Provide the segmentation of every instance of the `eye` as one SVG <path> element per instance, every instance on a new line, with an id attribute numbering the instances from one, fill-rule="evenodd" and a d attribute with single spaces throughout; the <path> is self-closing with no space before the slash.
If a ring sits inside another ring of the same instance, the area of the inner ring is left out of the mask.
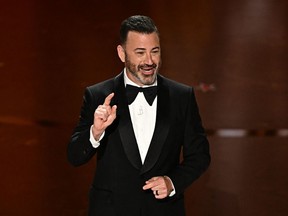
<path id="1" fill-rule="evenodd" d="M 152 50 L 152 52 L 151 53 L 155 55 L 155 54 L 159 54 L 160 52 L 160 50 L 158 49 L 156 50 Z"/>
<path id="2" fill-rule="evenodd" d="M 144 52 L 143 51 L 139 51 L 135 53 L 137 54 L 136 55 L 140 56 L 144 55 Z"/>

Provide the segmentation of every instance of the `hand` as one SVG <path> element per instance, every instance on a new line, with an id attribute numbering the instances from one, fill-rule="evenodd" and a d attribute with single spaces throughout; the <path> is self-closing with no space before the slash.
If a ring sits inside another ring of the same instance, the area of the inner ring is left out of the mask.
<path id="1" fill-rule="evenodd" d="M 94 116 L 94 121 L 92 129 L 92 132 L 95 139 L 98 140 L 101 136 L 101 135 L 109 125 L 111 125 L 116 118 L 116 112 L 117 106 L 115 105 L 111 107 L 110 104 L 112 99 L 114 95 L 114 93 L 111 93 L 106 97 L 103 105 L 99 105 L 95 111 Z"/>
<path id="2" fill-rule="evenodd" d="M 173 190 L 172 182 L 171 181 L 168 177 L 164 176 L 156 176 L 158 177 L 154 177 L 145 182 L 146 184 L 143 186 L 143 190 L 151 189 L 156 199 L 163 199 L 170 195 L 170 194 Z"/>

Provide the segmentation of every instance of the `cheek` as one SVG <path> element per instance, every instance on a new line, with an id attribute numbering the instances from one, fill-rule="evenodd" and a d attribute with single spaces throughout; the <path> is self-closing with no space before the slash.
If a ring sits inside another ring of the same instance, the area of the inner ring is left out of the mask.
<path id="1" fill-rule="evenodd" d="M 161 56 L 159 55 L 154 56 L 152 58 L 153 62 L 158 64 L 161 60 Z"/>
<path id="2" fill-rule="evenodd" d="M 132 64 L 136 66 L 142 63 L 144 61 L 140 58 L 136 57 L 132 57 L 129 59 L 131 63 Z"/>

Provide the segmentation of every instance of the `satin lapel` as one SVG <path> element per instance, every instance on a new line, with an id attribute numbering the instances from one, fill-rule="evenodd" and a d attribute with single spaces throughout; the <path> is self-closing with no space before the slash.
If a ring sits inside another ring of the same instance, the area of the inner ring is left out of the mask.
<path id="1" fill-rule="evenodd" d="M 115 81 L 114 87 L 115 85 L 115 100 L 117 104 L 117 118 L 119 118 L 119 126 L 118 128 L 123 147 L 125 152 L 128 159 L 135 168 L 140 169 L 141 169 L 142 165 L 141 159 L 136 140 L 130 116 L 129 109 L 126 97 L 123 72 L 121 74 L 116 77 L 115 78 L 114 83 Z"/>
<path id="2" fill-rule="evenodd" d="M 145 159 L 144 164 L 141 170 L 141 174 L 142 174 L 148 171 L 154 166 L 158 159 L 162 150 L 163 146 L 168 134 L 170 126 L 169 119 L 170 121 L 169 115 L 170 117 L 170 110 L 169 89 L 165 86 L 162 85 L 163 79 L 161 76 L 158 76 L 158 81 L 157 79 L 158 84 L 157 103 L 157 110 L 156 123 L 154 132 L 150 145 L 147 155 Z"/>

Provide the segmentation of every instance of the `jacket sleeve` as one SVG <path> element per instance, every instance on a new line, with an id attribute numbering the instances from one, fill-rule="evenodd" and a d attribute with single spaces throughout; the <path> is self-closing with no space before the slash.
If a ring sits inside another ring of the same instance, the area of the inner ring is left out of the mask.
<path id="1" fill-rule="evenodd" d="M 187 108 L 185 116 L 186 117 L 185 124 L 184 136 L 183 149 L 183 159 L 179 165 L 170 173 L 168 174 L 172 181 L 174 185 L 177 194 L 182 194 L 186 188 L 202 175 L 202 174 L 208 167 L 210 163 L 209 143 L 206 136 L 204 129 L 202 125 L 196 100 L 193 89 L 191 87 L 190 90 Z"/>
<path id="2" fill-rule="evenodd" d="M 77 166 L 81 165 L 88 162 L 93 156 L 96 152 L 96 149 L 94 148 L 89 140 L 90 134 L 90 128 L 93 124 L 94 116 L 95 109 L 97 105 L 92 104 L 96 104 L 95 99 L 92 94 L 88 87 L 86 89 L 84 95 L 78 124 L 74 130 L 70 141 L 68 145 L 67 152 L 68 160 L 72 165 Z"/>

